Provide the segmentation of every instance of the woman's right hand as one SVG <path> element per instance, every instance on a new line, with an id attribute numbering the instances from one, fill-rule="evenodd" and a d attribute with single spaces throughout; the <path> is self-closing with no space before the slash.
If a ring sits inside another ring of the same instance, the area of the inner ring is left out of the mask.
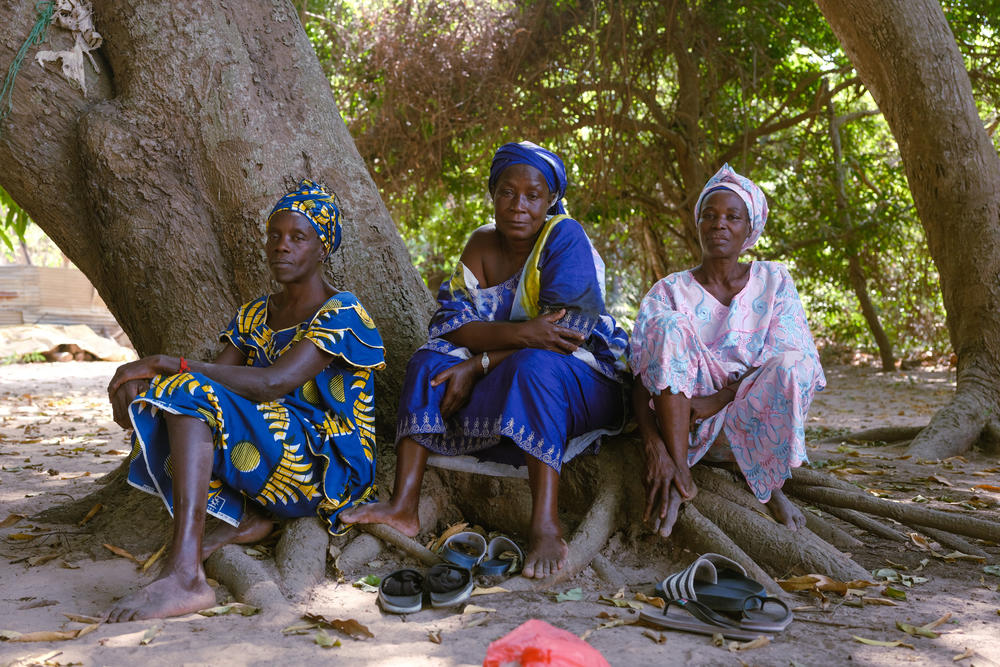
<path id="1" fill-rule="evenodd" d="M 525 347 L 549 350 L 565 354 L 571 354 L 584 342 L 585 338 L 582 334 L 556 324 L 566 313 L 565 308 L 560 310 L 538 316 L 521 324 L 520 333 Z"/>
<path id="2" fill-rule="evenodd" d="M 440 411 L 443 418 L 448 418 L 463 406 L 468 400 L 475 384 L 482 374 L 481 356 L 476 355 L 444 370 L 435 375 L 431 381 L 431 386 L 435 387 L 447 381 L 445 393 L 440 404 Z"/>
<path id="3" fill-rule="evenodd" d="M 120 385 L 111 398 L 111 402 L 113 410 L 113 418 L 116 423 L 123 428 L 131 428 L 131 422 L 128 415 L 128 407 L 135 397 L 146 390 L 149 385 L 149 381 L 142 379 L 128 381 Z"/>

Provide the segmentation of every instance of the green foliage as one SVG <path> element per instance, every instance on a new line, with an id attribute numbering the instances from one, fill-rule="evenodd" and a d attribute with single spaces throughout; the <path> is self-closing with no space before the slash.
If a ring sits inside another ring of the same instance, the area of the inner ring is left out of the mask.
<path id="1" fill-rule="evenodd" d="M 14 201 L 4 189 L 0 186 L 0 238 L 10 251 L 14 251 L 14 241 L 24 241 L 27 228 L 31 221 L 28 215 Z"/>

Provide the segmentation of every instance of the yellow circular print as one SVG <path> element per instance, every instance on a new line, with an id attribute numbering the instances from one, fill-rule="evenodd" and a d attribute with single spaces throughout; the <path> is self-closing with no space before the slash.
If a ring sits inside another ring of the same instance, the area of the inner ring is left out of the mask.
<path id="1" fill-rule="evenodd" d="M 366 312 L 364 308 L 359 307 L 357 310 L 359 316 L 362 321 L 367 328 L 371 329 L 375 329 L 375 324 L 370 315 Z"/>
<path id="2" fill-rule="evenodd" d="M 304 400 L 314 405 L 320 405 L 321 398 L 319 392 L 318 386 L 315 381 L 316 380 L 311 379 L 304 384 L 301 388 L 301 393 Z"/>
<path id="3" fill-rule="evenodd" d="M 230 455 L 230 459 L 234 466 L 242 472 L 249 472 L 253 470 L 260 464 L 261 458 L 260 452 L 254 444 L 245 440 L 237 443 L 232 449 Z"/>
<path id="4" fill-rule="evenodd" d="M 340 375 L 336 375 L 329 381 L 329 390 L 334 399 L 342 403 L 346 401 L 344 383 L 344 378 Z"/>

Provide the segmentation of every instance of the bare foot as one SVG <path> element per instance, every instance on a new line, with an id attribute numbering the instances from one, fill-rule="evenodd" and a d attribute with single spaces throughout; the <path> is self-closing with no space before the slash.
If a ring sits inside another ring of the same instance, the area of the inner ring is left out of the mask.
<path id="1" fill-rule="evenodd" d="M 565 566 L 568 555 L 568 547 L 561 534 L 561 530 L 557 528 L 555 532 L 547 531 L 540 534 L 533 535 L 521 574 L 527 578 L 543 578 L 556 573 Z"/>
<path id="2" fill-rule="evenodd" d="M 217 525 L 204 536 L 202 544 L 201 559 L 203 561 L 220 548 L 228 544 L 246 544 L 260 541 L 270 534 L 274 526 L 274 521 L 255 511 L 247 510 L 244 514 L 239 526 L 235 527 L 220 520 Z"/>
<path id="3" fill-rule="evenodd" d="M 771 495 L 771 499 L 765 504 L 775 520 L 784 525 L 790 530 L 794 531 L 804 527 L 806 522 L 805 517 L 796 505 L 794 505 L 780 489 L 774 489 Z"/>
<path id="4" fill-rule="evenodd" d="M 397 508 L 389 502 L 379 502 L 357 506 L 341 512 L 338 519 L 345 524 L 365 524 L 378 523 L 388 525 L 406 536 L 415 537 L 418 533 L 420 528 L 419 519 L 415 508 L 411 510 Z"/>
<path id="5" fill-rule="evenodd" d="M 107 622 L 123 622 L 155 618 L 163 618 L 182 615 L 215 606 L 216 600 L 215 593 L 205 580 L 204 572 L 199 569 L 198 574 L 193 578 L 174 573 L 167 574 L 134 593 L 120 600 L 109 613 L 107 618 Z"/>

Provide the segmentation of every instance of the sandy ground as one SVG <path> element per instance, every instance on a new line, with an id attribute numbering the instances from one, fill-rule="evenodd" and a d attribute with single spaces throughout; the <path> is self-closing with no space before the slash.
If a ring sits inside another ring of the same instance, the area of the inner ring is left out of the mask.
<path id="1" fill-rule="evenodd" d="M 579 587 L 580 599 L 558 603 L 547 593 L 498 593 L 472 598 L 472 603 L 493 611 L 427 610 L 404 617 L 380 613 L 374 595 L 350 585 L 364 574 L 384 575 L 400 566 L 400 555 L 389 549 L 356 571 L 330 574 L 299 610 L 361 622 L 375 637 L 361 642 L 329 630 L 340 646 L 321 648 L 314 629 L 301 634 L 282 634 L 289 621 L 275 618 L 266 611 L 254 616 L 188 616 L 172 620 L 100 625 L 90 632 L 66 641 L 0 642 L 0 665 L 53 665 L 302 664 L 330 657 L 345 665 L 481 665 L 488 645 L 532 617 L 580 635 L 592 630 L 587 641 L 613 665 L 841 665 L 1000 665 L 1000 577 L 983 569 L 1000 562 L 1000 549 L 988 544 L 988 562 L 945 561 L 912 543 L 890 542 L 856 532 L 866 543 L 853 557 L 867 569 L 890 568 L 915 578 L 895 606 L 851 606 L 857 602 L 829 593 L 826 604 L 802 592 L 792 601 L 800 610 L 794 623 L 767 646 L 741 651 L 713 644 L 710 638 L 677 632 L 658 634 L 634 624 L 594 629 L 629 612 L 600 603 L 599 598 L 616 594 L 589 570 L 554 588 L 559 594 Z M 42 525 L 30 519 L 35 512 L 88 494 L 97 478 L 115 468 L 129 450 L 121 430 L 113 424 L 103 393 L 114 363 L 0 365 L 0 631 L 74 633 L 89 626 L 65 615 L 100 615 L 114 600 L 152 579 L 131 561 L 86 545 L 88 527 Z M 891 498 L 945 508 L 961 502 L 982 518 L 999 519 L 1000 495 L 976 485 L 1000 487 L 998 460 L 977 452 L 936 465 L 902 458 L 903 447 L 848 444 L 810 445 L 811 461 Z M 948 370 L 923 369 L 888 375 L 864 367 L 829 367 L 829 388 L 816 397 L 807 433 L 811 444 L 828 435 L 878 426 L 923 424 L 954 388 Z M 693 558 L 678 548 L 667 549 L 655 536 L 617 534 L 603 553 L 626 575 L 625 600 L 652 591 L 653 583 L 679 566 L 659 554 Z M 897 628 L 897 622 L 923 625 L 950 613 L 937 638 L 911 637 Z M 890 647 L 861 644 L 854 636 L 909 645 Z M 227 591 L 219 589 L 219 602 L 228 600 Z M 14 524 L 11 514 L 28 516 Z"/>

